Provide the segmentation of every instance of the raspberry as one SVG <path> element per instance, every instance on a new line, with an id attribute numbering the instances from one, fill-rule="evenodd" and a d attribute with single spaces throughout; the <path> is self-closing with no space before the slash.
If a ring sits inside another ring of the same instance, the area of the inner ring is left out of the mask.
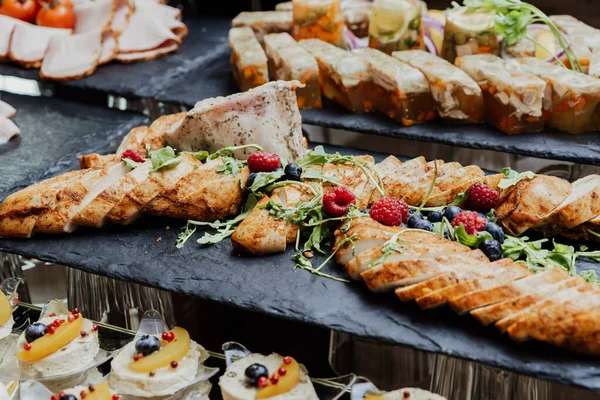
<path id="1" fill-rule="evenodd" d="M 342 216 L 346 214 L 350 205 L 351 204 L 355 204 L 355 196 L 350 190 L 345 187 L 341 186 L 337 186 L 323 196 L 323 210 L 329 215 L 333 217 L 338 217 Z"/>
<path id="2" fill-rule="evenodd" d="M 121 159 L 127 158 L 135 162 L 144 162 L 144 158 L 140 153 L 133 149 L 126 149 L 122 154 Z"/>
<path id="3" fill-rule="evenodd" d="M 499 197 L 499 193 L 495 190 L 491 188 L 484 184 L 476 183 L 470 187 L 468 196 L 465 203 L 467 207 L 476 211 L 483 212 L 487 212 L 496 206 Z"/>
<path id="4" fill-rule="evenodd" d="M 453 227 L 458 227 L 462 223 L 467 233 L 471 235 L 475 234 L 475 233 L 484 229 L 487 223 L 487 220 L 474 211 L 462 211 L 453 219 L 452 224 Z"/>
<path id="5" fill-rule="evenodd" d="M 409 217 L 409 208 L 406 202 L 398 198 L 386 197 L 388 198 L 382 198 L 373 204 L 369 212 L 371 218 L 385 225 L 392 226 L 400 226 L 402 223 L 407 221 Z"/>
<path id="6" fill-rule="evenodd" d="M 277 169 L 281 166 L 281 162 L 279 156 L 275 154 L 267 152 L 256 152 L 251 154 L 248 158 L 248 165 L 251 172 L 271 172 Z"/>

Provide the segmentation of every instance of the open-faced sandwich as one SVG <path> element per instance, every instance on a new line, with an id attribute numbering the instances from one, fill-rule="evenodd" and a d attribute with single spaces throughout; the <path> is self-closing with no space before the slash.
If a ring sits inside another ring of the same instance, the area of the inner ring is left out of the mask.
<path id="1" fill-rule="evenodd" d="M 81 371 L 92 364 L 95 357 L 99 353 L 98 326 L 83 317 L 77 308 L 69 314 L 56 315 L 52 313 L 29 326 L 20 336 L 17 343 L 17 357 L 21 370 L 26 374 L 44 377 L 59 376 Z"/>
<path id="2" fill-rule="evenodd" d="M 195 383 L 201 362 L 207 358 L 207 352 L 202 346 L 190 339 L 188 332 L 182 328 L 177 327 L 172 330 L 158 335 L 141 334 L 133 341 L 120 350 L 111 363 L 110 385 L 118 392 L 133 396 L 148 398 L 153 397 L 171 395 Z"/>
<path id="3" fill-rule="evenodd" d="M 223 400 L 246 400 L 261 399 L 282 400 L 318 400 L 314 387 L 303 367 L 294 359 L 288 356 L 284 357 L 277 354 L 266 356 L 258 354 L 251 354 L 237 360 L 229 366 L 219 380 Z"/>

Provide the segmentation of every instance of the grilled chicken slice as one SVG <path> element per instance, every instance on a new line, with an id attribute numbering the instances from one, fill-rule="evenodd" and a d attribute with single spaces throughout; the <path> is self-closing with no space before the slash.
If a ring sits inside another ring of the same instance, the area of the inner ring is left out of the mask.
<path id="1" fill-rule="evenodd" d="M 457 296 L 450 300 L 450 305 L 457 313 L 462 314 L 476 308 L 483 307 L 495 303 L 515 298 L 533 291 L 540 286 L 555 283 L 569 279 L 570 275 L 565 271 L 559 268 L 552 268 L 552 269 L 528 276 L 522 279 L 512 282 L 501 282 L 501 284 L 488 287 L 469 293 L 463 292 L 462 296 Z"/>
<path id="2" fill-rule="evenodd" d="M 247 218 L 239 224 L 233 233 L 231 239 L 234 249 L 256 255 L 275 253 L 285 251 L 287 244 L 294 241 L 298 230 L 298 226 L 292 223 L 287 223 L 282 219 L 275 219 L 270 213 L 268 209 L 260 209 L 270 201 L 281 204 L 284 207 L 294 207 L 301 201 L 306 201 L 309 196 L 306 188 L 293 185 L 288 185 L 283 187 L 276 189 L 270 197 L 263 197 Z"/>
<path id="3" fill-rule="evenodd" d="M 73 219 L 73 223 L 77 225 L 95 227 L 100 227 L 104 225 L 106 216 L 114 206 L 118 203 L 131 191 L 146 180 L 152 167 L 151 161 L 145 163 L 130 171 L 97 195 L 88 205 L 84 207 L 77 213 Z"/>
<path id="4" fill-rule="evenodd" d="M 55 233 L 73 232 L 78 227 L 73 222 L 74 217 L 94 199 L 99 194 L 127 173 L 128 169 L 124 164 L 119 162 L 108 166 L 100 170 L 92 170 L 83 175 L 82 177 L 71 182 L 58 192 L 52 208 L 42 213 L 36 222 L 34 232 Z"/>
<path id="5" fill-rule="evenodd" d="M 27 238 L 31 237 L 36 222 L 40 214 L 52 206 L 58 192 L 71 181 L 81 178 L 87 171 L 77 170 L 65 173 L 30 186 L 7 197 L 0 207 L 0 237 L 22 237 Z"/>
<path id="6" fill-rule="evenodd" d="M 439 290 L 417 298 L 416 303 L 423 309 L 428 309 L 437 307 L 445 304 L 450 300 L 458 296 L 483 290 L 496 288 L 501 285 L 516 281 L 525 277 L 534 274 L 521 264 L 509 264 L 502 268 L 491 270 L 487 268 L 475 269 L 473 272 L 473 278 Z"/>
<path id="7" fill-rule="evenodd" d="M 413 178 L 417 176 L 423 176 L 427 172 L 426 167 L 427 163 L 424 157 L 420 157 L 401 163 L 396 157 L 390 156 L 380 163 L 375 166 L 375 167 L 382 179 L 386 197 L 403 197 L 404 189 L 410 185 Z M 373 192 L 370 201 L 371 204 L 381 198 L 381 194 L 377 192 Z"/>
<path id="8" fill-rule="evenodd" d="M 161 116 L 150 125 L 150 127 L 142 126 L 134 128 L 125 136 L 118 148 L 116 154 L 118 159 L 126 149 L 133 149 L 143 155 L 146 154 L 147 145 L 152 150 L 163 148 L 165 144 L 165 138 L 166 133 L 172 126 L 180 121 L 185 117 L 186 113 L 178 113 Z"/>
<path id="9" fill-rule="evenodd" d="M 530 289 L 525 295 L 512 297 L 512 294 L 507 295 L 510 299 L 472 310 L 471 315 L 475 317 L 480 323 L 486 326 L 523 310 L 546 298 L 566 289 L 580 286 L 586 283 L 582 278 L 571 278 L 557 283 L 543 285 Z M 532 279 L 534 276 L 524 278 L 514 283 L 520 283 L 523 281 Z M 496 292 L 503 292 L 503 289 L 498 288 Z M 452 299 L 451 303 L 457 299 Z M 463 309 L 469 308 L 465 306 Z"/>
<path id="10" fill-rule="evenodd" d="M 104 155 L 100 155 L 96 153 L 85 155 L 79 157 L 80 169 L 91 169 L 89 168 L 97 169 L 102 168 L 107 165 L 114 163 L 116 160 L 116 155 L 114 154 Z"/>
<path id="11" fill-rule="evenodd" d="M 433 254 L 434 250 L 437 254 L 456 252 L 464 252 L 470 250 L 465 246 L 445 239 L 435 234 L 421 231 L 409 230 L 405 230 L 400 233 L 397 241 L 400 251 L 391 253 L 386 259 L 386 263 L 391 263 L 403 260 L 413 259 L 417 257 L 429 254 Z M 383 251 L 384 243 L 372 248 L 357 255 L 343 266 L 347 273 L 354 279 L 359 279 L 361 273 L 371 268 L 384 254 Z"/>
<path id="12" fill-rule="evenodd" d="M 474 266 L 469 264 L 459 265 L 452 269 L 433 278 L 423 282 L 402 288 L 398 288 L 395 292 L 399 299 L 403 301 L 410 301 L 444 288 L 449 287 L 484 274 L 492 274 L 497 272 L 501 268 L 512 268 L 513 264 L 512 260 L 504 259 L 492 263 L 480 264 Z"/>
<path id="13" fill-rule="evenodd" d="M 174 185 L 158 195 L 143 208 L 143 212 L 150 214 L 201 221 L 209 221 L 222 220 L 238 213 L 244 198 L 244 191 L 242 187 L 247 181 L 250 172 L 248 168 L 244 168 L 236 175 L 230 174 L 226 175 L 216 170 L 224 164 L 222 158 L 218 158 L 191 170 Z"/>
<path id="14" fill-rule="evenodd" d="M 140 213 L 144 206 L 162 192 L 166 190 L 176 183 L 191 170 L 201 164 L 196 158 L 190 155 L 183 155 L 179 164 L 171 168 L 165 168 L 148 174 L 145 179 L 131 190 L 127 192 L 124 196 L 110 211 L 105 217 L 107 222 L 119 224 L 127 224 L 132 222 Z"/>
<path id="15" fill-rule="evenodd" d="M 445 191 L 436 193 L 434 192 L 431 197 L 427 200 L 426 205 L 428 207 L 435 207 L 444 206 L 453 202 L 459 194 L 466 192 L 469 187 L 476 183 L 482 183 L 493 189 L 496 189 L 501 179 L 505 177 L 503 174 L 495 174 L 497 175 L 492 175 L 480 177 L 467 181 L 465 181 L 461 184 L 455 186 Z"/>
<path id="16" fill-rule="evenodd" d="M 542 230 L 548 234 L 555 234 L 567 229 L 571 229 L 591 219 L 600 214 L 600 175 L 589 175 L 572 183 L 572 192 L 563 200 L 561 204 L 536 224 L 534 228 Z"/>
<path id="17" fill-rule="evenodd" d="M 508 188 L 502 192 L 495 210 L 498 217 L 498 223 L 502 225 L 509 233 L 515 236 L 519 236 L 523 233 L 531 228 L 554 210 L 569 196 L 572 191 L 572 187 L 570 183 L 563 179 L 551 176 L 541 175 L 536 175 L 532 180 L 522 180 L 515 185 Z"/>
<path id="18" fill-rule="evenodd" d="M 411 188 L 407 188 L 406 193 L 402 199 L 410 205 L 420 205 L 430 189 L 435 173 L 435 168 L 426 173 L 421 179 L 411 182 Z M 441 164 L 437 160 L 437 176 L 433 193 L 437 190 L 439 191 L 443 187 L 447 186 L 449 181 L 446 177 L 453 176 L 452 180 L 457 178 L 454 173 L 463 168 L 458 162 L 453 162 Z"/>
<path id="19" fill-rule="evenodd" d="M 336 239 L 334 243 L 334 249 L 339 248 L 336 254 L 336 263 L 344 265 L 361 253 L 374 247 L 379 246 L 386 242 L 395 234 L 404 229 L 399 227 L 387 227 L 367 217 L 361 218 L 354 222 L 350 229 L 345 234 L 338 230 L 335 234 Z M 342 240 L 350 237 L 355 235 L 358 239 L 339 247 Z"/>
<path id="20" fill-rule="evenodd" d="M 419 257 L 394 261 L 387 261 L 361 273 L 361 277 L 365 282 L 370 290 L 377 292 L 390 290 L 402 286 L 411 285 L 429 279 L 453 269 L 458 264 L 470 264 L 479 265 L 490 262 L 481 251 L 469 251 L 466 249 L 461 252 L 451 252 L 440 254 L 437 250 Z"/>

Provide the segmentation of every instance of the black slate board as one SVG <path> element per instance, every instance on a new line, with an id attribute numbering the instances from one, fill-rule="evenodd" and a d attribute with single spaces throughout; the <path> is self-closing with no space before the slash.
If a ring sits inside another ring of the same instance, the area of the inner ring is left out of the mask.
<path id="1" fill-rule="evenodd" d="M 305 271 L 295 269 L 290 258 L 291 252 L 257 258 L 235 254 L 228 240 L 211 247 L 201 247 L 192 240 L 180 251 L 174 245 L 183 222 L 156 218 L 146 218 L 128 227 L 110 227 L 100 230 L 80 230 L 68 236 L 38 236 L 30 240 L 0 239 L 0 251 L 20 254 L 42 260 L 66 265 L 93 273 L 142 284 L 258 312 L 341 331 L 384 342 L 408 346 L 417 349 L 454 356 L 565 384 L 600 390 L 600 360 L 568 353 L 539 343 L 518 344 L 501 335 L 493 327 L 485 328 L 469 317 L 459 317 L 447 309 L 430 312 L 421 311 L 415 304 L 402 304 L 392 295 L 377 295 L 370 293 L 362 283 L 347 284 L 315 276 Z M 343 276 L 340 269 L 330 263 L 323 271 Z M 328 147 L 328 151 L 339 150 L 347 155 L 349 150 Z"/>
<path id="2" fill-rule="evenodd" d="M 30 184 L 63 171 L 77 168 L 79 155 L 95 152 L 106 153 L 110 150 L 114 150 L 124 135 L 134 126 L 142 125 L 147 119 L 142 115 L 93 107 L 69 101 L 39 97 L 22 96 L 0 92 L 0 98 L 16 108 L 18 112 L 13 119 L 21 130 L 21 135 L 0 147 L 0 198 L 4 198 L 7 194 Z"/>
<path id="3" fill-rule="evenodd" d="M 63 83 L 55 83 L 57 90 L 63 95 L 68 96 L 71 90 L 79 94 L 82 90 L 122 96 L 129 98 L 146 98 L 153 97 L 168 85 L 178 80 L 182 74 L 197 69 L 207 60 L 227 48 L 227 33 L 232 21 L 221 17 L 199 16 L 188 13 L 183 19 L 190 32 L 177 52 L 154 60 L 125 64 L 114 62 L 98 68 L 93 75 L 82 79 Z M 15 76 L 20 78 L 40 80 L 39 70 L 27 70 L 13 64 L 0 64 L 0 75 Z"/>
<path id="4" fill-rule="evenodd" d="M 451 125 L 434 122 L 405 128 L 395 121 L 377 113 L 361 114 L 354 114 L 326 99 L 323 109 L 302 110 L 303 123 L 364 133 L 388 136 L 426 142 L 434 142 L 469 148 L 490 150 L 528 156 L 587 164 L 600 165 L 600 133 L 590 133 L 574 135 L 549 130 L 545 132 L 509 136 L 491 127 L 483 125 Z M 229 53 L 225 51 L 214 56 L 196 71 L 190 72 L 187 77 L 165 89 L 157 98 L 161 102 L 193 107 L 196 102 L 208 97 L 225 96 L 239 91 L 231 72 L 229 61 Z"/>

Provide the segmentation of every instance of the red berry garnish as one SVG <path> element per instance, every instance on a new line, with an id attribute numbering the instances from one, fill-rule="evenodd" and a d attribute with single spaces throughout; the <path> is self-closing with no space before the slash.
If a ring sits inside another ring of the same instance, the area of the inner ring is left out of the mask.
<path id="1" fill-rule="evenodd" d="M 172 361 L 170 364 L 171 368 L 176 369 L 178 366 L 178 362 L 176 361 Z"/>
<path id="2" fill-rule="evenodd" d="M 50 398 L 50 400 L 59 400 L 57 395 L 55 394 L 53 394 Z"/>
<path id="3" fill-rule="evenodd" d="M 13 304 L 18 305 L 20 302 L 21 301 L 17 298 L 16 298 L 14 299 L 13 300 Z"/>
<path id="4" fill-rule="evenodd" d="M 171 332 L 163 332 L 162 335 L 162 339 L 165 341 L 170 342 L 174 340 L 175 339 L 175 335 L 174 332 L 170 331 Z"/>
<path id="5" fill-rule="evenodd" d="M 323 209 L 329 216 L 336 217 L 340 217 L 346 214 L 350 205 L 356 202 L 355 196 L 348 188 L 341 186 L 337 186 L 323 196 Z"/>
<path id="6" fill-rule="evenodd" d="M 68 317 L 68 321 L 71 323 L 75 321 L 76 319 L 75 315 L 71 314 Z"/>
<path id="7" fill-rule="evenodd" d="M 24 346 L 24 350 L 26 351 L 30 351 L 32 347 L 31 346 L 29 343 L 26 343 Z"/>
<path id="8" fill-rule="evenodd" d="M 49 334 L 54 334 L 56 330 L 56 329 L 55 325 L 51 324 L 47 326 L 48 335 Z"/>
<path id="9" fill-rule="evenodd" d="M 81 337 L 85 338 L 87 336 L 87 332 L 83 331 L 81 331 L 80 334 Z"/>
<path id="10" fill-rule="evenodd" d="M 481 212 L 487 212 L 496 207 L 498 201 L 499 195 L 498 191 L 491 188 L 484 184 L 476 183 L 469 188 L 468 196 L 465 201 L 465 205 L 470 209 Z"/>
<path id="11" fill-rule="evenodd" d="M 112 400 L 119 400 L 120 398 L 121 397 L 117 394 L 115 394 L 112 396 Z"/>
<path id="12" fill-rule="evenodd" d="M 462 211 L 453 219 L 452 224 L 453 227 L 458 227 L 462 223 L 464 226 L 465 230 L 468 234 L 472 235 L 479 231 L 482 231 L 485 227 L 487 223 L 487 220 L 474 211 Z"/>
<path id="13" fill-rule="evenodd" d="M 248 165 L 251 172 L 271 172 L 281 167 L 281 162 L 279 156 L 275 154 L 267 152 L 256 152 L 251 154 L 248 158 Z"/>
<path id="14" fill-rule="evenodd" d="M 268 379 L 264 376 L 263 376 L 259 378 L 257 382 L 259 387 L 263 388 L 267 386 L 268 386 Z"/>
<path id="15" fill-rule="evenodd" d="M 80 393 L 80 396 L 82 399 L 86 397 L 85 396 L 87 395 L 87 392 L 84 390 L 83 389 Z"/>
<path id="16" fill-rule="evenodd" d="M 74 314 L 79 314 L 80 312 L 78 308 L 74 308 L 71 313 Z"/>
<path id="17" fill-rule="evenodd" d="M 373 204 L 369 212 L 371 218 L 387 226 L 400 226 L 403 222 L 407 222 L 409 217 L 409 207 L 406 202 L 398 198 L 388 197 L 383 197 Z"/>
<path id="18" fill-rule="evenodd" d="M 57 315 L 55 313 L 51 313 L 50 315 L 49 313 L 49 317 L 54 317 Z"/>
<path id="19" fill-rule="evenodd" d="M 279 379 L 279 375 L 275 374 L 274 373 L 270 379 L 271 383 L 276 384 L 278 383 Z"/>
<path id="20" fill-rule="evenodd" d="M 292 360 L 291 357 L 287 356 L 285 358 L 284 356 L 283 362 L 287 365 L 291 364 Z"/>
<path id="21" fill-rule="evenodd" d="M 135 162 L 144 162 L 145 159 L 140 153 L 133 149 L 126 149 L 122 154 L 121 158 L 123 159 L 126 158 L 131 160 Z"/>
<path id="22" fill-rule="evenodd" d="M 278 370 L 278 374 L 281 376 L 285 376 L 287 372 L 286 368 L 282 367 L 281 366 Z"/>
<path id="23" fill-rule="evenodd" d="M 95 389 L 94 386 L 90 385 L 89 384 L 88 388 L 90 392 L 94 392 Z"/>
<path id="24" fill-rule="evenodd" d="M 98 331 L 99 327 L 98 329 L 98 325 L 94 324 L 92 326 L 92 332 L 94 332 Z"/>

